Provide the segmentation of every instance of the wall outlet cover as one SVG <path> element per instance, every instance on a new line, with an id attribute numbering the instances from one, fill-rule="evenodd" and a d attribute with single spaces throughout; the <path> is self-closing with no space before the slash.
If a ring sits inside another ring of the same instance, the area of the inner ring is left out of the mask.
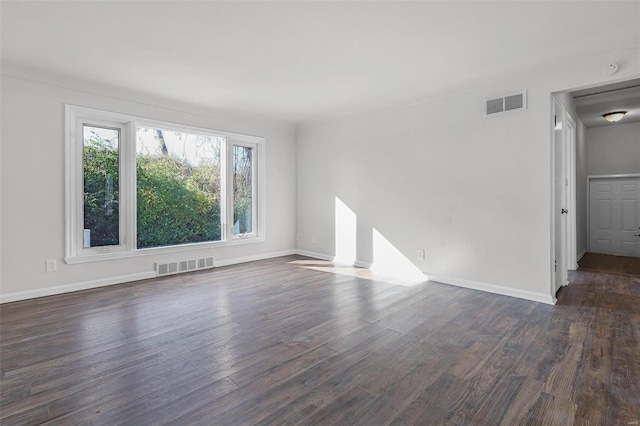
<path id="1" fill-rule="evenodd" d="M 55 259 L 50 259 L 45 261 L 45 271 L 48 272 L 56 272 L 57 270 L 57 263 Z"/>

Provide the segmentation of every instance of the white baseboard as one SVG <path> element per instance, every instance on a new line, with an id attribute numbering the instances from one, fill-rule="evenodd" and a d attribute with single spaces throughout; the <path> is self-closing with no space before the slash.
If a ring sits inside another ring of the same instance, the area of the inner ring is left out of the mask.
<path id="1" fill-rule="evenodd" d="M 156 271 L 145 272 L 118 276 L 95 280 L 87 281 L 71 284 L 37 289 L 0 295 L 0 304 L 60 294 L 95 288 L 128 282 L 152 278 L 156 277 Z"/>
<path id="2" fill-rule="evenodd" d="M 231 259 L 219 260 L 215 259 L 214 262 L 215 267 L 219 267 L 261 260 L 297 254 L 297 250 L 286 250 L 284 251 L 274 252 L 256 255 L 232 258 Z"/>
<path id="3" fill-rule="evenodd" d="M 89 289 L 139 280 L 153 278 L 157 276 L 156 271 L 145 272 L 119 276 L 65 285 L 31 290 L 0 295 L 0 304 L 5 303 L 54 295 Z M 214 266 L 218 267 L 247 262 L 296 254 L 296 250 L 287 250 L 285 251 L 275 252 L 251 256 L 228 259 L 220 261 L 214 260 Z"/>
<path id="4" fill-rule="evenodd" d="M 335 257 L 330 255 L 316 252 L 312 252 L 298 249 L 296 250 L 296 254 L 317 259 L 324 260 L 332 262 L 338 262 Z M 357 267 L 369 269 L 373 263 L 360 260 L 355 260 L 352 265 Z"/>
<path id="5" fill-rule="evenodd" d="M 354 266 L 362 268 L 369 269 L 371 268 L 372 264 L 371 262 L 362 261 L 360 260 L 356 260 L 353 264 Z"/>
<path id="6" fill-rule="evenodd" d="M 429 280 L 442 283 L 470 289 L 508 296 L 552 305 L 556 303 L 556 299 L 550 295 L 511 288 L 498 285 L 458 278 L 438 275 L 424 272 Z M 334 257 L 329 255 L 301 250 L 296 250 L 297 254 L 305 256 L 324 260 L 333 261 Z M 370 269 L 372 263 L 360 260 L 356 260 L 354 266 Z"/>
<path id="7" fill-rule="evenodd" d="M 31 290 L 0 295 L 0 304 L 41 297 L 72 292 L 156 277 L 156 271 L 150 271 L 139 273 L 119 276 L 59 286 Z M 513 297 L 549 304 L 555 304 L 556 300 L 550 295 L 522 290 L 491 284 L 458 278 L 425 273 L 429 280 L 451 285 Z M 215 261 L 215 267 L 219 267 L 296 254 L 313 258 L 330 261 L 334 261 L 334 256 L 302 250 L 287 250 L 282 251 Z M 365 268 L 370 268 L 372 263 L 356 259 L 354 266 Z"/>
<path id="8" fill-rule="evenodd" d="M 543 303 L 554 305 L 556 303 L 556 299 L 550 295 L 523 290 L 492 284 L 453 277 L 444 276 L 427 273 L 424 274 L 429 278 L 429 280 L 446 284 L 497 294 Z"/>
<path id="9" fill-rule="evenodd" d="M 335 259 L 335 256 L 333 256 L 321 253 L 297 249 L 296 251 L 295 249 L 296 254 L 317 259 L 331 261 L 332 263 Z"/>
<path id="10" fill-rule="evenodd" d="M 584 249 L 583 249 L 577 257 L 577 262 L 579 262 L 586 253 L 587 252 L 586 248 Z"/>

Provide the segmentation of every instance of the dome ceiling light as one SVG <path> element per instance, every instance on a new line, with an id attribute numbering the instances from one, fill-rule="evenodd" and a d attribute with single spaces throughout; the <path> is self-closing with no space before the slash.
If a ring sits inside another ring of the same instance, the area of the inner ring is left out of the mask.
<path id="1" fill-rule="evenodd" d="M 604 119 L 608 121 L 609 122 L 614 123 L 622 119 L 627 112 L 625 111 L 619 111 L 615 112 L 611 112 L 603 115 Z"/>

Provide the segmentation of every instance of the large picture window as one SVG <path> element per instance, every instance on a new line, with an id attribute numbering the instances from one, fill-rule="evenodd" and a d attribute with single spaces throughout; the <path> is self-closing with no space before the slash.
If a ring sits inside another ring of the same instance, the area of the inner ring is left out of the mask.
<path id="1" fill-rule="evenodd" d="M 136 131 L 137 240 L 137 248 L 143 248 L 165 246 L 212 241 L 220 241 L 222 237 L 221 220 L 221 147 L 224 143 L 225 138 L 140 126 Z"/>
<path id="2" fill-rule="evenodd" d="M 141 255 L 163 251 L 177 250 L 264 240 L 263 208 L 261 187 L 264 183 L 261 177 L 264 139 L 256 137 L 156 121 L 68 105 L 66 109 L 67 189 L 67 234 L 66 261 L 71 263 Z"/>

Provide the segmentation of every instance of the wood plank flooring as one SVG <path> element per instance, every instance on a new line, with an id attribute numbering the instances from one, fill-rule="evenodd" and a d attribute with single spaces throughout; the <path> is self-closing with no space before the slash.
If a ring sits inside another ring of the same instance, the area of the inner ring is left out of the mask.
<path id="1" fill-rule="evenodd" d="M 570 273 L 571 285 L 560 290 L 558 305 L 552 306 L 435 283 L 372 275 L 368 270 L 335 266 L 330 263 L 297 256 L 286 257 L 2 305 L 0 309 L 0 424 L 5 425 L 43 424 L 126 425 L 225 425 L 256 424 L 385 425 L 390 424 L 517 425 L 628 425 L 640 421 L 640 277 L 608 275 L 584 271 Z"/>
<path id="2" fill-rule="evenodd" d="M 630 257 L 591 253 L 585 253 L 579 262 L 579 269 L 585 271 L 631 275 L 636 275 L 640 276 L 640 258 L 636 257 Z"/>

